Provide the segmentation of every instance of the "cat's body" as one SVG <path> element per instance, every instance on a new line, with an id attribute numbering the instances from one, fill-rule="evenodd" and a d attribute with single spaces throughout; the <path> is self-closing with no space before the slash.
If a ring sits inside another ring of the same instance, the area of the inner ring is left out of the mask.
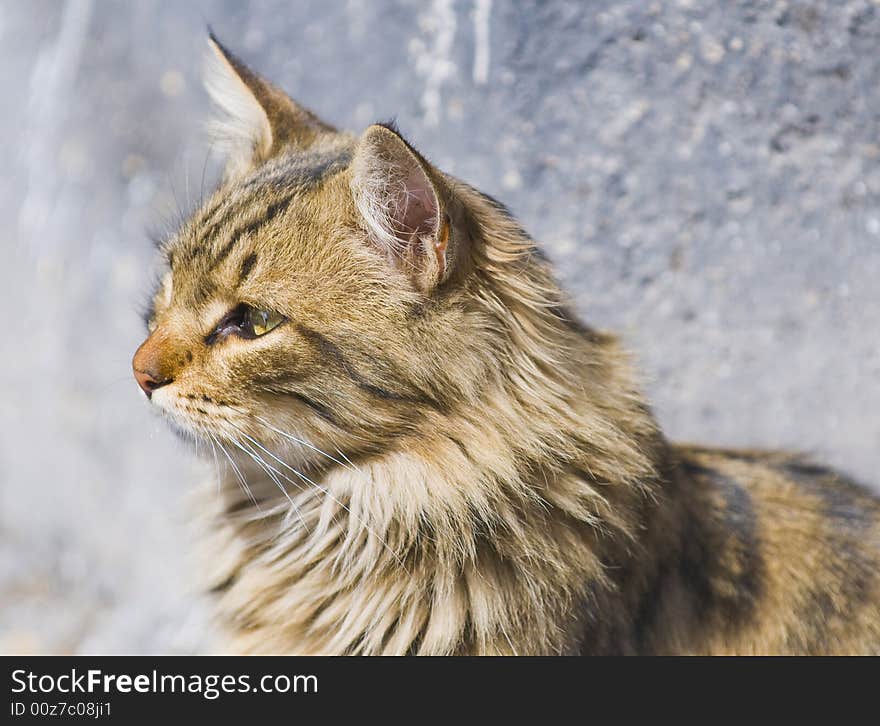
<path id="1" fill-rule="evenodd" d="M 236 481 L 228 481 L 227 511 L 217 516 L 219 565 L 216 593 L 233 652 L 513 654 L 840 654 L 880 652 L 877 539 L 880 508 L 864 492 L 827 471 L 785 456 L 681 447 L 671 452 L 677 461 L 676 485 L 665 484 L 660 502 L 641 501 L 632 519 L 644 527 L 631 542 L 620 534 L 594 535 L 576 518 L 553 508 L 518 517 L 522 541 L 510 533 L 488 535 L 464 521 L 456 539 L 444 540 L 450 550 L 443 559 L 421 532 L 413 538 L 402 564 L 383 547 L 379 534 L 362 533 L 375 552 L 369 558 L 346 544 L 341 533 L 348 529 L 363 530 L 340 505 L 319 491 L 298 499 L 308 526 L 317 531 L 322 516 L 335 522 L 324 535 L 314 536 L 279 515 L 248 524 Z M 383 496 L 384 489 L 419 469 L 432 472 L 423 461 L 402 456 L 369 464 L 363 472 L 375 490 L 359 496 Z M 365 482 L 359 475 L 336 471 L 320 481 L 342 503 Z M 410 539 L 400 520 L 380 531 L 391 546 Z M 583 487 L 576 475 L 554 483 L 561 489 Z M 274 485 L 264 481 L 263 491 L 269 495 Z M 442 467 L 433 474 L 442 482 Z"/>
<path id="2" fill-rule="evenodd" d="M 334 131 L 217 48 L 214 95 L 232 115 L 232 158 L 224 185 L 166 247 L 170 266 L 150 315 L 151 334 L 133 361 L 139 383 L 176 424 L 208 443 L 228 462 L 215 503 L 214 590 L 232 651 L 312 653 L 880 653 L 880 502 L 841 477 L 787 455 L 671 446 L 659 431 L 613 339 L 577 323 L 533 242 L 499 204 L 430 166 L 389 127 L 373 126 L 360 139 Z"/>

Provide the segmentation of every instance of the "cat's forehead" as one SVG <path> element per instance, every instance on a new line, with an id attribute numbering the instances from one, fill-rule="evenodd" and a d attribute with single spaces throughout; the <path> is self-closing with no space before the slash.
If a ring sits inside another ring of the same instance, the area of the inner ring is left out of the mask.
<path id="1" fill-rule="evenodd" d="M 266 165 L 239 182 L 224 184 L 165 247 L 170 270 L 166 286 L 168 306 L 199 311 L 219 302 L 228 305 L 244 299 L 290 305 L 293 298 L 304 304 L 335 293 L 333 289 L 369 278 L 369 271 L 360 263 L 363 253 L 350 235 L 355 208 L 345 171 L 351 160 L 350 153 L 298 154 Z"/>
<path id="2" fill-rule="evenodd" d="M 247 175 L 238 185 L 243 190 L 261 186 L 306 191 L 317 187 L 327 178 L 347 168 L 351 163 L 354 152 L 354 140 L 347 136 L 339 135 L 341 137 L 303 150 L 296 150 L 280 154 Z"/>
<path id="3" fill-rule="evenodd" d="M 285 222 L 291 232 L 304 225 L 317 224 L 332 214 L 333 207 L 339 207 L 339 198 L 324 182 L 345 170 L 351 162 L 351 151 L 345 147 L 330 150 L 285 155 L 259 168 L 240 180 L 225 184 L 192 217 L 167 244 L 165 250 L 171 267 L 201 275 L 216 270 L 230 258 L 239 257 L 243 249 L 266 246 L 266 233 Z M 317 209 L 330 214 L 316 214 Z M 278 242 L 276 236 L 267 242 Z M 266 251 L 272 252 L 270 243 Z"/>

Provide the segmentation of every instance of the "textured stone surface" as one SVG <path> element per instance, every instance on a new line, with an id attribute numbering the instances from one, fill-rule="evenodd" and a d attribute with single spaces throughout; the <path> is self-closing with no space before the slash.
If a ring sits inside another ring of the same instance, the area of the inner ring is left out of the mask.
<path id="1" fill-rule="evenodd" d="M 671 436 L 732 445 L 802 448 L 876 484 L 880 434 L 880 53 L 880 6 L 867 0 L 829 2 L 470 2 L 280 2 L 125 3 L 41 0 L 0 4 L 0 129 L 6 142 L 0 185 L 4 263 L 0 268 L 0 300 L 4 314 L 0 401 L 0 650 L 113 652 L 188 651 L 205 647 L 205 615 L 190 586 L 187 497 L 205 471 L 150 412 L 130 379 L 129 359 L 143 331 L 137 312 L 149 288 L 153 252 L 146 230 L 161 229 L 194 203 L 215 174 L 200 128 L 209 108 L 199 82 L 206 20 L 243 57 L 334 123 L 355 128 L 393 116 L 413 142 L 438 164 L 507 202 L 550 253 L 586 319 L 621 332 L 639 362 L 660 419 Z"/>

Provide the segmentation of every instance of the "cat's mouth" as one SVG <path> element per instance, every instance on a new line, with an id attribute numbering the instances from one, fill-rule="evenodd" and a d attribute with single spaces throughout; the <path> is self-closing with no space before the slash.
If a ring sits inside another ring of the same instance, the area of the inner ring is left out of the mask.
<path id="1" fill-rule="evenodd" d="M 225 438 L 225 433 L 217 424 L 217 416 L 213 415 L 208 402 L 197 401 L 195 396 L 182 394 L 174 390 L 171 385 L 154 391 L 150 398 L 151 403 L 161 414 L 174 431 L 185 440 L 191 442 L 208 444 L 217 438 Z"/>
<path id="2" fill-rule="evenodd" d="M 156 391 L 150 400 L 161 412 L 175 433 L 189 443 L 195 444 L 197 453 L 221 455 L 236 462 L 245 461 L 255 463 L 271 477 L 281 477 L 281 473 L 309 469 L 319 462 L 347 467 L 351 464 L 339 453 L 329 453 L 311 442 L 308 437 L 288 420 L 276 422 L 242 404 L 217 400 L 206 393 L 183 393 L 171 385 Z"/>

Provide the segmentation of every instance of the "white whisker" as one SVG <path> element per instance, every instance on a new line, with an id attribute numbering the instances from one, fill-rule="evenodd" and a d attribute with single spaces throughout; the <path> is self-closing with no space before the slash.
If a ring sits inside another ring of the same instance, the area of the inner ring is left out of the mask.
<path id="1" fill-rule="evenodd" d="M 347 457 L 345 457 L 347 463 L 339 460 L 310 443 L 291 434 L 275 427 L 263 418 L 258 416 L 253 417 L 265 427 L 282 436 L 294 442 L 304 446 L 324 456 L 335 463 L 348 468 L 352 468 L 357 471 L 357 470 Z"/>
<path id="2" fill-rule="evenodd" d="M 240 442 L 234 438 L 230 437 L 230 441 L 237 447 L 248 455 L 271 479 L 285 496 L 307 532 L 311 532 L 299 508 L 276 475 L 277 471 L 260 456 L 249 447 L 247 448 Z"/>
<path id="3" fill-rule="evenodd" d="M 256 498 L 248 485 L 244 476 L 232 457 L 220 441 L 215 439 L 217 445 L 228 460 L 244 490 L 253 503 L 260 512 L 263 512 Z"/>
<path id="4" fill-rule="evenodd" d="M 338 499 L 327 489 L 285 462 L 263 446 L 255 439 L 251 437 L 239 427 L 227 420 L 237 431 L 278 463 L 292 472 L 302 480 L 317 488 L 342 508 L 382 544 L 403 568 L 408 571 L 406 565 L 394 549 L 388 544 L 386 540 L 373 530 L 369 526 L 364 520 L 353 512 L 348 506 Z M 280 476 L 295 485 L 297 484 L 282 472 L 267 464 Z"/>
<path id="5" fill-rule="evenodd" d="M 214 439 L 213 435 L 209 435 L 209 441 L 211 445 L 212 449 L 212 453 L 214 461 L 214 469 L 216 484 L 216 488 L 218 495 L 220 491 L 220 486 L 221 480 L 219 470 L 219 462 L 217 456 L 217 448 Z"/>
<path id="6" fill-rule="evenodd" d="M 349 464 L 351 468 L 363 476 L 363 472 L 350 460 L 348 456 L 338 448 L 336 448 L 336 452 Z"/>
<path id="7" fill-rule="evenodd" d="M 293 442 L 315 451 L 334 463 L 362 474 L 362 473 L 346 455 L 337 448 L 336 450 L 342 457 L 344 461 L 340 460 L 324 451 L 308 441 L 276 427 L 268 421 L 260 416 L 251 413 L 245 410 L 229 404 L 225 404 L 225 407 L 258 422 L 264 427 L 281 436 Z"/>

